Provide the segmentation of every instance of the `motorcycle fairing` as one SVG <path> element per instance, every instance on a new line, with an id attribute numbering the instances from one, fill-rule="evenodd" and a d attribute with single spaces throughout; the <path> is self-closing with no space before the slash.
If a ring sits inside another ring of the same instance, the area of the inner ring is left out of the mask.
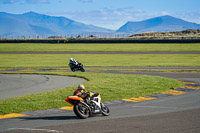
<path id="1" fill-rule="evenodd" d="M 71 101 L 83 101 L 85 100 L 80 97 L 76 96 L 69 96 L 64 100 L 67 102 L 73 105 L 73 102 Z"/>

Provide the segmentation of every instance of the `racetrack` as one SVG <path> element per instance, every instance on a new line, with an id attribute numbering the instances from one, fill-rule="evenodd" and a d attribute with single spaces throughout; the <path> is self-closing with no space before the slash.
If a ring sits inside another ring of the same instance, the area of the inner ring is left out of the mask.
<path id="1" fill-rule="evenodd" d="M 132 51 L 86 51 L 78 52 L 62 51 L 58 51 L 60 52 L 54 51 L 45 51 L 37 52 L 27 51 L 29 52 L 18 51 L 14 52 L 13 51 L 9 52 L 0 52 L 0 54 L 200 54 L 200 51 L 146 51 L 144 52 L 140 51 L 142 52 Z"/>
<path id="2" fill-rule="evenodd" d="M 36 75 L 18 74 L 0 74 L 0 99 L 4 99 L 31 94 L 36 93 L 44 92 L 62 88 L 75 85 L 86 82 L 86 80 L 81 78 L 75 77 L 60 76 L 52 75 Z"/>
<path id="3" fill-rule="evenodd" d="M 83 120 L 78 119 L 72 111 L 61 110 L 57 109 L 53 109 L 45 111 L 41 111 L 31 112 L 33 114 L 26 117 L 7 119 L 0 120 L 0 131 L 5 131 L 8 133 L 14 133 L 21 132 L 19 133 L 32 132 L 30 133 L 45 132 L 81 132 L 86 133 L 91 132 L 91 133 L 95 132 L 99 133 L 104 132 L 124 132 L 157 133 L 169 133 L 167 132 L 174 133 L 172 132 L 181 133 L 186 133 L 190 132 L 195 133 L 200 132 L 200 113 L 199 115 L 200 107 L 200 100 L 199 96 L 200 94 L 200 90 L 195 90 L 191 92 L 186 94 L 175 96 L 169 96 L 159 97 L 158 99 L 149 101 L 134 103 L 130 102 L 126 102 L 122 104 L 118 104 L 108 105 L 111 111 L 111 115 L 107 117 L 98 116 Z M 200 75 L 193 78 L 180 78 L 179 73 L 174 73 L 173 77 L 178 79 L 194 81 L 200 83 Z M 188 73 L 188 77 L 192 77 L 192 73 Z M 168 73 L 169 76 L 172 73 Z M 26 114 L 30 113 L 30 112 L 26 112 Z"/>
<path id="4" fill-rule="evenodd" d="M 44 133 L 48 132 L 59 133 L 69 133 L 73 132 L 90 133 L 100 133 L 104 132 L 109 133 L 121 132 L 132 133 L 199 133 L 200 131 L 200 96 L 200 90 L 189 90 L 188 93 L 176 96 L 164 95 L 160 96 L 159 94 L 157 99 L 148 101 L 134 103 L 132 102 L 127 102 L 115 101 L 108 105 L 111 111 L 111 115 L 107 117 L 104 117 L 100 115 L 84 120 L 77 119 L 77 118 L 73 112 L 68 110 L 54 109 L 44 110 L 40 110 L 33 112 L 24 112 L 22 113 L 30 116 L 17 118 L 5 119 L 0 120 L 0 132 L 11 133 L 25 133 L 29 132 L 34 133 Z M 165 77 L 191 81 L 200 83 L 200 74 L 193 72 L 188 73 L 178 72 L 173 73 L 171 72 L 156 72 L 152 71 L 132 72 L 128 72 L 117 70 L 106 70 L 103 72 L 112 73 L 135 74 L 142 74 L 162 76 Z M 23 83 L 29 82 L 34 88 L 34 83 L 42 84 L 46 82 L 46 77 L 41 77 L 33 82 L 30 80 L 26 80 L 26 77 L 21 78 L 27 82 L 20 81 Z M 188 67 L 188 69 L 199 69 L 199 67 Z M 162 67 L 155 67 L 155 69 L 165 69 Z M 178 69 L 181 67 L 169 68 L 172 69 Z M 16 81 L 12 80 L 13 84 Z M 164 54 L 170 54 L 169 52 Z M 183 69 L 187 69 L 185 66 Z M 98 53 L 101 54 L 106 54 L 104 53 Z M 131 67 L 130 69 L 135 69 Z M 49 87 L 49 85 L 45 84 Z"/>

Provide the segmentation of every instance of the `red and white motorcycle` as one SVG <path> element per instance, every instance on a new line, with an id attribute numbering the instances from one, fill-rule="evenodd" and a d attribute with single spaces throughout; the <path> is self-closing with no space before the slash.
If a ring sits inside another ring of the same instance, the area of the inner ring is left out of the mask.
<path id="1" fill-rule="evenodd" d="M 90 104 L 87 104 L 86 100 L 80 97 L 76 96 L 68 96 L 65 101 L 73 105 L 73 110 L 74 112 L 79 118 L 84 119 L 88 118 L 89 116 L 93 116 L 93 114 L 103 114 L 104 116 L 108 116 L 110 112 L 108 107 L 101 102 L 101 98 L 99 93 L 98 96 L 94 97 L 90 100 Z"/>

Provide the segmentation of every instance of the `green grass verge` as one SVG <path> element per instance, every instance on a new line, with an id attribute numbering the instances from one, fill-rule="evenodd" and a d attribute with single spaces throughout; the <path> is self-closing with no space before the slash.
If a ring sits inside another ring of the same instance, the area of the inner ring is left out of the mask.
<path id="1" fill-rule="evenodd" d="M 200 70 L 198 69 L 105 69 L 101 68 L 103 69 L 89 69 L 90 72 L 99 72 L 112 71 L 127 72 L 150 72 L 148 71 L 157 72 L 174 72 L 172 73 L 177 72 L 183 72 L 181 73 L 188 72 L 193 72 L 197 73 L 195 72 L 200 72 Z"/>
<path id="2" fill-rule="evenodd" d="M 90 73 L 86 72 L 84 73 L 78 72 L 74 73 L 68 72 L 70 73 L 62 72 L 47 72 L 49 73 L 39 72 L 34 74 L 48 74 L 65 75 L 72 76 L 83 77 L 90 80 L 84 84 L 87 90 L 101 93 L 102 99 L 103 101 L 107 101 L 118 100 L 125 98 L 137 97 L 142 96 L 154 94 L 168 90 L 173 87 L 173 88 L 177 88 L 183 85 L 183 83 L 179 81 L 172 79 L 165 78 L 156 76 L 134 75 L 118 74 L 94 73 Z M 67 87 L 62 89 L 36 94 L 29 95 L 2 100 L 0 100 L 0 114 L 17 113 L 27 111 L 41 110 L 45 109 L 54 108 L 58 108 L 63 106 L 70 105 L 64 101 L 67 96 L 72 95 L 75 90 L 77 86 L 73 86 L 71 87 Z"/>
<path id="3" fill-rule="evenodd" d="M 141 44 L 133 43 L 116 43 L 112 44 L 108 43 L 92 44 L 87 43 L 73 44 L 68 43 L 64 44 L 60 44 L 36 43 L 0 43 L 0 49 L 1 53 L 3 50 L 4 52 L 9 51 L 53 51 L 199 51 L 200 49 L 200 43 L 180 43 L 182 44 L 176 43 L 168 43 L 164 44 L 152 43 L 148 43 L 144 44 L 140 43 Z"/>
<path id="4" fill-rule="evenodd" d="M 0 67 L 63 67 L 68 65 L 68 60 L 71 56 L 72 57 L 78 60 L 86 66 L 200 66 L 200 55 L 198 54 L 166 54 L 155 55 L 153 54 L 136 54 L 138 55 L 130 54 L 105 54 L 101 55 L 97 54 L 86 54 L 88 55 L 81 54 L 77 55 L 59 54 L 6 54 L 0 54 Z"/>

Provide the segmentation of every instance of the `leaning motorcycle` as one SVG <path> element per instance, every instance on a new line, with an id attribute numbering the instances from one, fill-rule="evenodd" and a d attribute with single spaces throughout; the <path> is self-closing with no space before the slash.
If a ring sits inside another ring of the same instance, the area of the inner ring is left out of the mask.
<path id="1" fill-rule="evenodd" d="M 81 63 L 76 64 L 78 65 L 71 63 L 69 63 L 70 68 L 73 72 L 78 71 L 85 72 L 85 69 L 83 68 L 83 64 Z"/>
<path id="2" fill-rule="evenodd" d="M 103 114 L 104 116 L 108 116 L 110 112 L 108 107 L 101 102 L 101 99 L 100 94 L 97 96 L 92 98 L 94 99 L 90 100 L 90 104 L 87 104 L 85 100 L 85 99 L 82 98 L 77 96 L 68 96 L 65 101 L 73 105 L 73 110 L 74 112 L 79 118 L 84 119 L 88 118 L 89 116 L 93 116 L 95 114 Z"/>

